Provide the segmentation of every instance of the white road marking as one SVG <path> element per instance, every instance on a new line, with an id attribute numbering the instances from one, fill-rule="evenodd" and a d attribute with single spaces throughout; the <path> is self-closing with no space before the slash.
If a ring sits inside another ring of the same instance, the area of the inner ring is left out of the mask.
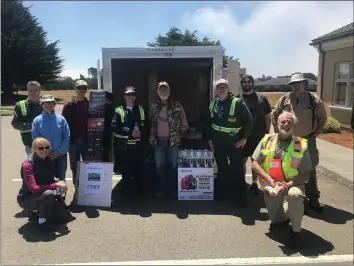
<path id="1" fill-rule="evenodd" d="M 321 255 L 317 257 L 305 257 L 301 256 L 293 257 L 265 257 L 243 258 L 210 259 L 186 260 L 169 260 L 147 261 L 128 261 L 92 263 L 81 263 L 59 264 L 56 265 L 266 265 L 293 264 L 326 263 L 338 263 L 353 262 L 354 257 L 351 253 L 351 255 Z"/>
<path id="2" fill-rule="evenodd" d="M 121 175 L 114 175 L 112 180 L 120 180 L 122 178 Z M 17 179 L 12 179 L 12 181 L 17 182 L 22 181 L 22 179 L 20 178 L 15 178 Z M 250 177 L 253 175 L 251 174 L 246 174 L 246 177 Z M 72 180 L 72 178 L 66 178 L 66 180 Z"/>

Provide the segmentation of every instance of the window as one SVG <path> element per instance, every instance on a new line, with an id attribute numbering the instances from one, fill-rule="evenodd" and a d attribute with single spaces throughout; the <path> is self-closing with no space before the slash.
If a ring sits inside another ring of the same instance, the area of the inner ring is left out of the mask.
<path id="1" fill-rule="evenodd" d="M 334 105 L 345 107 L 351 107 L 353 106 L 354 96 L 354 73 L 353 62 L 342 62 L 336 64 L 335 83 L 334 101 Z"/>

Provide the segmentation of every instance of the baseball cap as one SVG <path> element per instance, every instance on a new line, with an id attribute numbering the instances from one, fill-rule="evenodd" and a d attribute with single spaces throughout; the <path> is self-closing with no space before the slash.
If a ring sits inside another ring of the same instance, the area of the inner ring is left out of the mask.
<path id="1" fill-rule="evenodd" d="M 158 84 L 158 88 L 162 87 L 160 86 L 165 86 L 169 88 L 170 88 L 168 83 L 166 81 L 162 81 Z"/>
<path id="2" fill-rule="evenodd" d="M 136 93 L 135 88 L 131 86 L 130 86 L 126 88 L 124 92 L 125 94 L 130 93 Z"/>
<path id="3" fill-rule="evenodd" d="M 86 81 L 82 80 L 77 80 L 75 84 L 75 87 L 84 86 L 86 86 L 87 88 L 88 85 Z"/>
<path id="4" fill-rule="evenodd" d="M 51 95 L 43 95 L 41 98 L 41 104 L 44 102 L 52 102 L 56 103 L 55 97 Z"/>
<path id="5" fill-rule="evenodd" d="M 215 87 L 216 87 L 220 84 L 224 84 L 228 85 L 228 81 L 225 79 L 220 79 L 215 82 Z"/>

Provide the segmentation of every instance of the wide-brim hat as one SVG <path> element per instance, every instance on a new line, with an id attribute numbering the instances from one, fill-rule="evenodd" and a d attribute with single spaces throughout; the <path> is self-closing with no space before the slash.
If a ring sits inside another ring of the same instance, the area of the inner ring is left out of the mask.
<path id="1" fill-rule="evenodd" d="M 293 76 L 292 74 L 290 81 L 286 84 L 289 85 L 290 85 L 295 82 L 301 82 L 301 81 L 305 83 L 306 84 L 308 84 L 308 80 L 301 74 L 294 74 Z"/>
<path id="2" fill-rule="evenodd" d="M 54 96 L 50 95 L 43 95 L 40 100 L 40 102 L 41 104 L 45 102 L 54 102 L 56 105 L 56 101 Z"/>

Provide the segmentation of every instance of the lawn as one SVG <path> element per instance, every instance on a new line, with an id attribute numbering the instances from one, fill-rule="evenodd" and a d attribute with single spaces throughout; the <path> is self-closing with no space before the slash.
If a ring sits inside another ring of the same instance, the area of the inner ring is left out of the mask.
<path id="1" fill-rule="evenodd" d="M 259 92 L 265 95 L 269 102 L 272 109 L 274 109 L 275 106 L 277 102 L 282 95 L 284 95 L 284 92 Z"/>
<path id="2" fill-rule="evenodd" d="M 51 91 L 41 91 L 41 95 L 51 95 L 55 97 L 58 104 L 59 103 L 63 103 L 67 100 L 71 99 L 72 97 L 76 95 L 76 94 L 75 90 L 55 90 Z M 27 96 L 27 91 L 19 91 L 19 95 Z M 87 96 L 88 97 L 90 92 L 91 91 L 88 91 Z"/>

